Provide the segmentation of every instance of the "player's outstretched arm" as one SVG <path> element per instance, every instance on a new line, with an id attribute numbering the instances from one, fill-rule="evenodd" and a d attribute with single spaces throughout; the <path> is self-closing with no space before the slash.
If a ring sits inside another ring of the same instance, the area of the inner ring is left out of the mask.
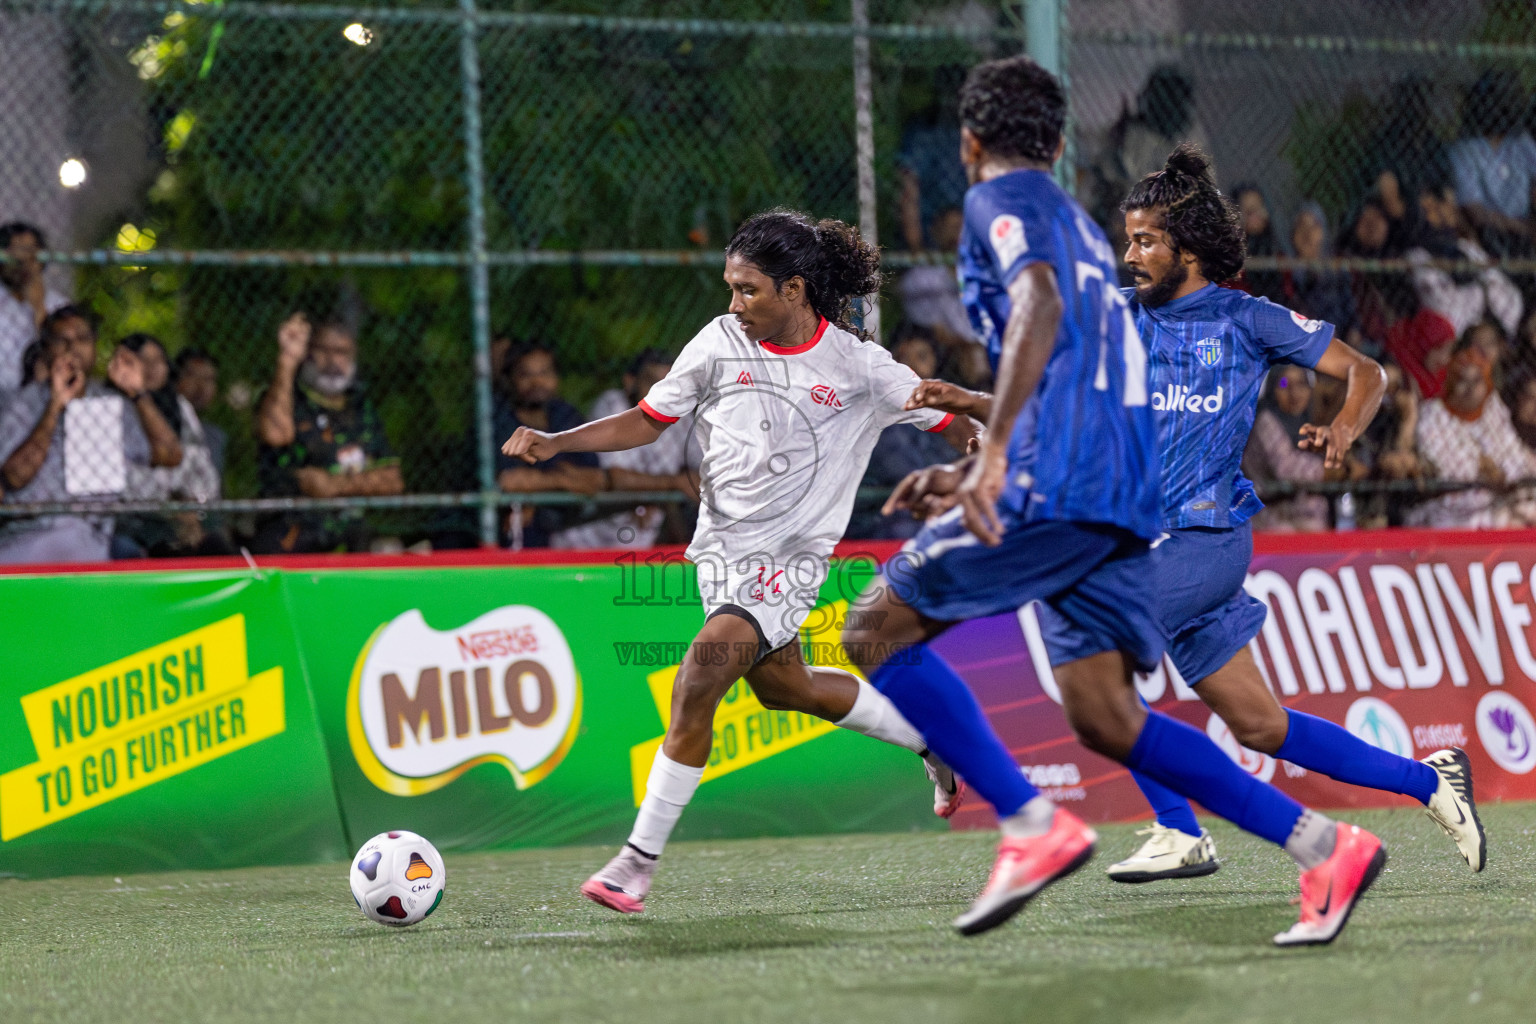
<path id="1" fill-rule="evenodd" d="M 654 419 L 637 407 L 614 415 L 586 423 L 567 431 L 552 434 L 520 426 L 502 446 L 502 454 L 533 464 L 570 452 L 598 452 L 627 450 L 653 442 L 668 425 Z"/>
<path id="2" fill-rule="evenodd" d="M 1052 268 L 1042 261 L 1028 266 L 1008 285 L 1012 311 L 1004 332 L 996 388 L 978 457 L 957 492 L 966 527 L 989 547 L 1001 543 L 1003 530 L 996 512 L 996 502 L 1005 484 L 1007 469 L 1007 449 L 1015 419 L 1037 387 L 1053 350 L 1064 306 Z"/>
<path id="3" fill-rule="evenodd" d="M 984 424 L 990 418 L 992 399 L 992 394 L 967 389 L 946 381 L 925 378 L 918 384 L 905 404 L 905 409 L 934 408 L 951 413 L 958 417 L 969 416 Z"/>
<path id="4" fill-rule="evenodd" d="M 1302 427 L 1299 448 L 1325 452 L 1325 470 L 1343 468 L 1350 447 L 1375 416 L 1386 390 L 1386 376 L 1382 367 L 1375 361 L 1335 338 L 1331 342 L 1316 366 L 1319 372 L 1346 382 L 1346 396 L 1340 411 L 1330 425 L 1323 426 L 1307 424 Z"/>

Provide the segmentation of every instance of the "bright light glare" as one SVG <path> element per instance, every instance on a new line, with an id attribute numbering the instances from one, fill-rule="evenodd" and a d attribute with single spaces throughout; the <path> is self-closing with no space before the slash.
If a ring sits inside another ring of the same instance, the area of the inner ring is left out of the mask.
<path id="1" fill-rule="evenodd" d="M 82 161 L 76 158 L 68 158 L 59 167 L 59 179 L 64 188 L 71 189 L 76 188 L 83 184 L 87 177 L 87 169 Z"/>
<path id="2" fill-rule="evenodd" d="M 373 40 L 373 34 L 371 30 L 360 23 L 351 23 L 343 31 L 343 36 L 349 41 L 359 46 L 368 46 Z"/>

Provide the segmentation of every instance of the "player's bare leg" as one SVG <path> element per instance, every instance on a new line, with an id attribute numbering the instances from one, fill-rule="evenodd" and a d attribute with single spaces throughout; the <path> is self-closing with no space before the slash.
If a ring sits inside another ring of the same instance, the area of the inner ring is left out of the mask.
<path id="1" fill-rule="evenodd" d="M 934 808 L 936 815 L 949 819 L 963 803 L 966 787 L 945 762 L 927 748 L 920 733 L 908 723 L 881 693 L 860 677 L 837 668 L 807 666 L 798 643 L 791 643 L 768 655 L 746 674 L 746 679 L 761 703 L 771 710 L 798 711 L 834 722 L 837 726 L 917 752 L 935 789 Z"/>
<path id="2" fill-rule="evenodd" d="M 641 913 L 660 856 L 671 833 L 699 783 L 712 746 L 714 714 L 719 701 L 742 674 L 738 651 L 755 650 L 758 636 L 751 623 L 733 615 L 717 615 L 708 619 L 686 654 L 673 683 L 670 719 L 662 746 L 654 760 L 635 826 L 625 847 L 604 868 L 586 881 L 580 891 L 589 899 L 623 913 Z"/>

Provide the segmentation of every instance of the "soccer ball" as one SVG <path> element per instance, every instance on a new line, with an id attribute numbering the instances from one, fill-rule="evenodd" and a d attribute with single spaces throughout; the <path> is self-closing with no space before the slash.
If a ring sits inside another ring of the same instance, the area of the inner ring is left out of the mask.
<path id="1" fill-rule="evenodd" d="M 402 927 L 420 922 L 436 910 L 445 892 L 446 875 L 443 860 L 433 845 L 421 836 L 407 831 L 395 830 L 377 835 L 365 843 L 353 859 L 349 873 L 351 891 L 362 913 L 371 920 L 384 925 Z"/>

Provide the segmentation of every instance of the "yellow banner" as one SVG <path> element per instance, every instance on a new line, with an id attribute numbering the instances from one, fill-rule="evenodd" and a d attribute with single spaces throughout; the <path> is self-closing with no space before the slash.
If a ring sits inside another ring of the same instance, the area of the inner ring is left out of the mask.
<path id="1" fill-rule="evenodd" d="M 0 775 L 0 840 L 8 841 L 205 764 L 285 731 L 283 669 L 277 666 L 250 679 L 242 686 L 190 702 L 179 702 L 153 719 L 139 719 L 134 729 L 118 729 L 94 743 L 75 746 L 59 754 Z"/>
<path id="2" fill-rule="evenodd" d="M 244 615 L 237 614 L 23 697 L 20 703 L 38 756 L 45 762 L 67 751 L 100 745 L 114 738 L 142 732 L 148 723 L 178 716 L 189 705 L 242 686 L 248 681 Z"/>
<path id="3" fill-rule="evenodd" d="M 22 697 L 20 703 L 39 760 L 0 776 L 0 841 L 8 841 L 197 767 L 285 730 L 283 673 L 280 667 L 249 677 L 244 616 L 237 614 Z"/>
<path id="4" fill-rule="evenodd" d="M 829 721 L 797 712 L 771 711 L 763 707 L 744 679 L 737 681 L 722 699 L 715 712 L 712 746 L 701 784 L 759 762 L 832 732 L 838 728 Z M 814 610 L 801 634 L 812 664 L 855 671 L 845 656 L 837 637 L 848 603 L 841 601 Z M 661 736 L 630 748 L 634 803 L 638 808 L 645 795 L 651 764 L 665 737 Z M 669 726 L 672 689 L 680 664 L 648 674 L 647 680 L 664 729 Z"/>

